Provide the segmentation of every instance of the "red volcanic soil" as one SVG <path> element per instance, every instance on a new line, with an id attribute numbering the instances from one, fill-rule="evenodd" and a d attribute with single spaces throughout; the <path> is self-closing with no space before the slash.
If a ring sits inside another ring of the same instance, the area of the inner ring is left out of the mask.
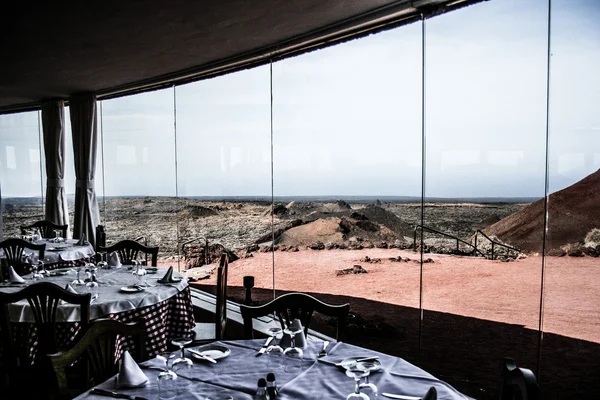
<path id="1" fill-rule="evenodd" d="M 588 232 L 595 228 L 600 228 L 600 169 L 580 181 L 560 191 L 550 194 L 548 202 L 548 220 L 547 251 L 554 249 L 569 243 L 582 242 Z M 506 217 L 484 230 L 489 235 L 495 235 L 505 242 L 527 252 L 542 252 L 542 246 L 544 223 L 544 198 Z"/>
<path id="2" fill-rule="evenodd" d="M 253 253 L 253 257 L 230 262 L 228 276 L 228 299 L 240 302 L 244 301 L 243 275 L 255 276 L 254 301 L 264 303 L 273 298 L 273 279 L 279 295 L 286 291 L 308 292 L 331 304 L 350 303 L 350 312 L 356 316 L 348 321 L 349 332 L 345 339 L 353 344 L 398 356 L 421 367 L 469 396 L 479 399 L 497 399 L 501 363 L 505 356 L 514 357 L 520 365 L 540 373 L 538 377 L 544 399 L 595 398 L 600 391 L 600 343 L 600 258 L 546 257 L 543 324 L 544 334 L 540 354 L 538 350 L 542 257 L 534 256 L 512 262 L 491 261 L 480 258 L 425 254 L 424 258 L 434 260 L 423 264 L 423 313 L 421 326 L 419 321 L 420 255 L 406 250 L 376 249 Z M 334 334 L 328 320 L 314 316 L 310 326 L 329 335 Z M 360 264 L 368 273 L 336 276 L 336 271 Z M 193 284 L 210 292 L 215 293 L 216 278 L 213 274 L 210 278 Z M 399 256 L 408 261 L 390 261 Z M 373 262 L 359 261 L 369 256 Z M 276 267 L 273 276 L 273 256 Z"/>
<path id="3" fill-rule="evenodd" d="M 297 252 L 253 253 L 253 257 L 238 260 L 229 264 L 228 285 L 241 287 L 243 276 L 255 275 L 255 287 L 272 289 L 274 279 L 277 290 L 319 293 L 360 298 L 419 309 L 420 255 L 411 251 L 375 248 L 360 250 L 338 250 L 322 251 L 304 250 Z M 430 258 L 433 262 L 423 264 L 423 308 L 428 310 L 523 326 L 535 330 L 539 325 L 539 317 L 542 258 L 535 256 L 510 262 L 493 261 L 480 258 L 447 255 L 425 254 L 424 259 Z M 544 331 L 600 343 L 600 258 L 546 257 L 544 320 Z M 337 276 L 335 271 L 360 264 L 368 273 Z M 216 285 L 215 275 L 196 284 Z M 412 260 L 407 262 L 393 262 L 388 259 L 399 256 Z M 360 262 L 365 257 L 379 258 L 380 262 Z M 275 276 L 273 276 L 273 255 L 275 260 Z"/>

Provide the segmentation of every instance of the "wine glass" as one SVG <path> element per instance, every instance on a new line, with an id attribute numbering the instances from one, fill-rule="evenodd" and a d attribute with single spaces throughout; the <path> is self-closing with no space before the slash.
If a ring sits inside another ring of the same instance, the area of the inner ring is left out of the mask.
<path id="1" fill-rule="evenodd" d="M 272 327 L 267 330 L 267 334 L 273 337 L 272 344 L 266 348 L 266 353 L 269 367 L 273 368 L 279 368 L 283 367 L 284 363 L 284 351 L 279 343 L 275 343 L 278 335 L 282 334 L 282 329 L 279 327 Z"/>
<path id="2" fill-rule="evenodd" d="M 179 347 L 181 352 L 180 357 L 176 358 L 173 362 L 172 367 L 173 371 L 180 377 L 178 385 L 182 389 L 190 385 L 191 383 L 190 379 L 181 379 L 181 377 L 186 378 L 192 378 L 193 361 L 185 356 L 184 351 L 184 346 L 192 343 L 192 339 L 188 337 L 180 337 L 182 338 L 173 339 L 171 343 L 174 345 Z"/>
<path id="3" fill-rule="evenodd" d="M 289 324 L 291 325 L 283 331 L 290 336 L 290 347 L 285 349 L 283 353 L 284 355 L 286 370 L 286 372 L 289 372 L 296 368 L 302 369 L 303 350 L 295 345 L 295 338 L 296 334 L 302 333 L 302 327 L 293 328 L 293 324 Z"/>
<path id="4" fill-rule="evenodd" d="M 357 363 L 357 368 L 370 372 L 365 377 L 365 383 L 361 383 L 359 386 L 361 389 L 366 388 L 370 389 L 376 399 L 378 395 L 378 390 L 375 384 L 369 382 L 370 373 L 380 368 L 380 364 L 374 361 L 361 361 Z"/>
<path id="5" fill-rule="evenodd" d="M 346 375 L 354 379 L 355 383 L 354 392 L 349 394 L 346 398 L 346 400 L 355 399 L 370 400 L 369 396 L 364 393 L 360 393 L 361 386 L 360 382 L 361 378 L 365 377 L 369 375 L 370 371 L 365 369 L 361 368 L 359 364 L 355 364 L 350 366 L 346 370 Z M 377 396 L 376 391 L 374 396 Z"/>
<path id="6" fill-rule="evenodd" d="M 92 300 L 95 300 L 98 296 L 98 286 L 99 286 L 96 275 L 97 268 L 93 263 L 89 263 L 86 268 L 86 272 L 88 276 L 85 283 L 86 289 L 88 292 L 92 294 Z"/>
<path id="7" fill-rule="evenodd" d="M 41 276 L 42 278 L 48 275 L 48 270 L 47 272 L 44 260 L 39 259 L 37 263 L 37 265 L 38 273 L 43 276 Z"/>
<path id="8" fill-rule="evenodd" d="M 34 280 L 41 279 L 45 276 L 41 273 L 44 264 L 42 260 L 38 260 L 37 262 L 33 262 L 32 265 L 32 279 Z"/>
<path id="9" fill-rule="evenodd" d="M 143 267 L 141 261 L 136 260 L 132 260 L 132 263 L 134 267 L 134 269 L 132 273 L 135 277 L 137 282 L 140 286 L 144 286 L 144 279 L 147 272 Z"/>
<path id="10" fill-rule="evenodd" d="M 157 359 L 164 360 L 165 365 L 165 369 L 159 373 L 157 379 L 159 394 L 159 399 L 172 399 L 176 397 L 178 393 L 178 377 L 176 373 L 172 370 L 172 360 L 175 356 L 175 353 L 165 352 L 157 355 Z"/>
<path id="11" fill-rule="evenodd" d="M 107 261 L 107 253 L 103 251 L 104 252 L 98 252 L 99 258 L 99 260 L 97 264 L 100 269 L 110 269 L 110 267 Z"/>
<path id="12" fill-rule="evenodd" d="M 76 268 L 77 276 L 75 280 L 70 283 L 74 286 L 83 286 L 87 283 L 80 278 L 81 269 L 85 267 L 87 270 L 89 263 L 86 262 L 84 266 L 81 266 L 81 265 Z"/>
<path id="13" fill-rule="evenodd" d="M 54 230 L 55 236 L 55 242 L 58 243 L 62 242 L 62 231 L 60 229 L 56 229 Z"/>

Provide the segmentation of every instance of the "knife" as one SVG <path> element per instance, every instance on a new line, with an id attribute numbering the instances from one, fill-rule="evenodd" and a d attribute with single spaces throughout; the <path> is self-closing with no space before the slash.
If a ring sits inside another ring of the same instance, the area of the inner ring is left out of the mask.
<path id="1" fill-rule="evenodd" d="M 269 345 L 274 338 L 274 336 L 270 336 L 266 341 L 258 352 L 255 356 L 256 357 L 258 357 L 262 355 L 266 350 Z"/>
<path id="2" fill-rule="evenodd" d="M 187 350 L 193 354 L 195 354 L 204 359 L 212 363 L 217 363 L 217 361 L 209 356 L 206 355 L 200 352 L 193 349 L 188 348 Z"/>
<path id="3" fill-rule="evenodd" d="M 146 398 L 142 397 L 125 394 L 111 391 L 98 388 L 93 388 L 90 393 L 93 394 L 102 396 L 106 396 L 115 398 L 119 398 L 133 400 L 147 400 Z"/>
<path id="4" fill-rule="evenodd" d="M 360 362 L 371 361 L 377 360 L 380 358 L 377 356 L 371 356 L 373 357 L 358 358 L 360 359 L 351 360 L 344 362 L 337 363 L 334 365 L 339 366 L 341 366 L 342 367 L 351 365 L 356 364 Z"/>
<path id="5" fill-rule="evenodd" d="M 420 397 L 411 396 L 395 394 L 387 393 L 382 393 L 383 396 L 396 399 L 407 400 L 422 400 L 422 398 Z"/>

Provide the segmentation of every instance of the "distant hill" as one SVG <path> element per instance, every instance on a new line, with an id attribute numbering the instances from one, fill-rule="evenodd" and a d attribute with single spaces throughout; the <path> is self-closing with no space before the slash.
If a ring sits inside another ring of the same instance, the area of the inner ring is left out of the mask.
<path id="1" fill-rule="evenodd" d="M 550 195 L 548 203 L 548 220 L 547 251 L 560 247 L 568 243 L 583 242 L 586 234 L 594 228 L 600 228 L 600 169 L 580 181 L 564 189 Z M 525 251 L 532 252 L 542 252 L 542 247 L 544 220 L 544 201 L 542 198 L 517 212 L 506 217 L 485 229 L 484 233 L 497 236 L 503 241 Z"/>

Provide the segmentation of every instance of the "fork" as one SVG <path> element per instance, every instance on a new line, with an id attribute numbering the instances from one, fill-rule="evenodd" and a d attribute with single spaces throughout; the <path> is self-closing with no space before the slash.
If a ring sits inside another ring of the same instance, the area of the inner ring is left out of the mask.
<path id="1" fill-rule="evenodd" d="M 318 358 L 323 357 L 327 355 L 326 349 L 329 343 L 329 341 L 324 341 L 323 344 L 323 348 L 318 354 Z"/>

